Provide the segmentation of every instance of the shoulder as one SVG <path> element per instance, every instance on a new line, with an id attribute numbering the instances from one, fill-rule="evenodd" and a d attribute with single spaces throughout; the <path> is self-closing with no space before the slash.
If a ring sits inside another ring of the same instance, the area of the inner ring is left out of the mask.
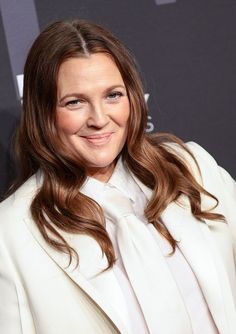
<path id="1" fill-rule="evenodd" d="M 9 228 L 12 223 L 16 224 L 16 223 L 21 221 L 23 218 L 29 214 L 30 206 L 33 199 L 38 190 L 40 185 L 39 174 L 37 173 L 32 176 L 10 196 L 0 203 L 0 231 L 5 228 Z"/>
<path id="2" fill-rule="evenodd" d="M 236 213 L 236 182 L 226 170 L 220 166 L 218 164 L 214 157 L 209 153 L 201 146 L 194 142 L 188 142 L 184 145 L 187 149 L 176 143 L 168 143 L 166 149 L 170 150 L 173 154 L 177 155 L 185 163 L 196 180 L 202 187 L 216 197 L 220 202 L 230 206 L 231 212 L 235 207 L 235 215 Z"/>
<path id="3" fill-rule="evenodd" d="M 224 212 L 227 217 L 227 213 L 229 213 L 231 217 L 231 220 L 234 220 L 236 225 L 236 182 L 231 176 L 223 167 L 219 166 L 215 158 L 202 147 L 194 142 L 189 142 L 185 144 L 187 148 L 195 158 L 195 161 L 190 154 L 181 147 L 175 147 L 176 152 L 182 156 L 190 170 L 195 178 L 202 186 L 206 190 L 217 198 L 219 202 L 219 206 L 224 207 Z"/>
<path id="4" fill-rule="evenodd" d="M 211 184 L 215 186 L 215 188 L 219 186 L 221 187 L 219 190 L 221 192 L 225 190 L 230 193 L 236 196 L 236 185 L 235 181 L 227 171 L 223 167 L 219 166 L 217 162 L 214 157 L 201 146 L 194 142 L 189 142 L 185 144 L 195 158 L 201 173 L 201 177 L 203 181 L 203 183 L 208 185 Z M 189 164 L 192 166 L 192 160 L 188 159 Z M 221 186 L 225 187 L 222 190 Z"/>
<path id="5" fill-rule="evenodd" d="M 184 144 L 187 150 L 175 143 L 168 144 L 169 149 L 180 158 L 184 161 L 192 173 L 199 183 L 206 184 L 217 181 L 217 183 L 224 184 L 226 183 L 232 187 L 234 186 L 235 182 L 226 170 L 220 166 L 218 164 L 214 157 L 201 146 L 194 142 L 188 142 Z"/>

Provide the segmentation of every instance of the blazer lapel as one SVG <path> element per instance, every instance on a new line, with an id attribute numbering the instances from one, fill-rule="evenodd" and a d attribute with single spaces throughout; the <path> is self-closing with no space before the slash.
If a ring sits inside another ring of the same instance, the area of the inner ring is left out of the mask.
<path id="1" fill-rule="evenodd" d="M 178 246 L 190 265 L 197 278 L 202 291 L 217 327 L 221 334 L 231 334 L 236 333 L 236 329 L 235 308 L 228 278 L 224 264 L 219 250 L 216 246 L 211 232 L 208 226 L 213 223 L 207 220 L 201 222 L 192 215 L 187 198 L 182 197 L 181 205 L 172 202 L 164 211 L 162 215 L 162 219 L 170 233 L 178 242 Z M 140 187 L 146 195 L 149 200 L 152 195 L 152 190 L 147 187 L 143 184 L 134 176 L 133 176 Z M 221 222 L 214 222 L 214 224 L 225 224 Z"/>
<path id="2" fill-rule="evenodd" d="M 79 287 L 83 289 L 86 293 L 106 315 L 113 324 L 118 333 L 131 333 L 129 327 L 127 314 L 124 301 L 119 293 L 119 286 L 112 270 L 109 270 L 100 274 L 101 271 L 107 267 L 107 261 L 106 257 L 102 255 L 102 251 L 96 241 L 91 237 L 84 235 L 72 235 L 63 233 L 63 236 L 68 242 L 79 254 L 79 266 L 75 269 L 76 263 L 74 257 L 71 264 L 68 267 L 69 259 L 68 255 L 57 251 L 47 244 L 37 227 L 29 217 L 25 217 L 24 220 L 33 236 L 50 257 Z"/>
<path id="3" fill-rule="evenodd" d="M 191 215 L 189 211 L 175 204 L 171 204 L 162 214 L 162 218 L 171 235 L 178 241 L 178 246 L 187 260 L 196 276 L 213 318 L 221 334 L 228 333 L 224 307 L 221 283 L 225 284 L 228 282 L 220 282 L 218 272 L 219 268 L 217 268 L 214 257 L 202 231 L 203 226 L 200 229 L 200 225 L 206 225 L 206 224 L 197 220 Z"/>
<path id="4" fill-rule="evenodd" d="M 236 333 L 236 312 L 234 299 L 236 291 L 235 292 L 236 281 L 235 272 L 235 268 L 232 268 L 232 273 L 227 273 L 226 266 L 226 262 L 230 260 L 229 268 L 230 266 L 231 268 L 234 262 L 232 247 L 232 239 L 229 233 L 227 224 L 225 223 L 215 221 L 215 222 L 210 221 L 206 220 L 205 223 L 200 224 L 202 234 L 205 239 L 205 243 L 208 247 L 210 256 L 214 263 L 213 264 L 215 267 L 220 289 L 220 294 L 222 298 L 222 304 L 224 312 L 220 318 L 220 310 L 214 302 L 214 299 L 211 298 L 211 294 L 209 292 L 209 307 L 215 319 L 216 325 L 219 321 L 218 329 L 222 323 L 222 329 L 225 327 L 225 332 L 221 333 L 228 333 L 232 334 Z M 210 230 L 213 224 L 221 224 L 220 228 L 221 228 L 225 238 L 225 245 L 224 243 L 218 248 L 212 234 L 215 233 Z M 225 258 L 223 260 L 222 254 L 227 248 L 229 251 Z M 223 317 L 226 322 L 223 328 Z M 207 285 L 206 288 L 207 291 Z"/>
<path id="5" fill-rule="evenodd" d="M 56 264 L 85 292 L 106 315 L 113 324 L 118 333 L 127 334 L 131 333 L 129 329 L 128 318 L 126 311 L 125 303 L 119 290 L 120 288 L 112 270 L 109 270 L 101 274 L 99 273 L 107 267 L 107 259 L 102 254 L 100 247 L 94 239 L 86 235 L 70 234 L 60 231 L 71 246 L 76 250 L 79 255 L 80 265 L 75 270 L 76 264 L 75 258 L 72 259 L 72 262 L 68 267 L 69 261 L 68 255 L 57 251 L 50 246 L 44 239 L 30 215 L 29 209 L 32 199 L 41 183 L 43 178 L 39 172 L 34 175 L 25 183 L 24 188 L 20 189 L 17 195 L 19 202 L 19 217 L 23 217 L 23 220 L 33 236 L 39 244 Z"/>

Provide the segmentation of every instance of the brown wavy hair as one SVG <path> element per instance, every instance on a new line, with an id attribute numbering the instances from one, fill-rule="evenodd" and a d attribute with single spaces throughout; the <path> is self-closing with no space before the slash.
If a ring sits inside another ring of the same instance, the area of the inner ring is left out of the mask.
<path id="1" fill-rule="evenodd" d="M 108 269 L 115 263 L 115 255 L 113 246 L 105 227 L 105 220 L 102 208 L 93 200 L 80 192 L 80 188 L 86 179 L 86 167 L 80 162 L 78 157 L 70 155 L 63 142 L 59 137 L 56 124 L 57 86 L 57 76 L 60 65 L 67 59 L 73 57 L 87 57 L 92 54 L 100 52 L 106 53 L 113 59 L 121 74 L 126 87 L 130 104 L 130 114 L 127 139 L 121 154 L 124 162 L 128 168 L 140 181 L 153 190 L 153 196 L 146 207 L 145 214 L 147 219 L 171 243 L 174 253 L 176 242 L 161 222 L 161 214 L 171 201 L 177 201 L 182 193 L 188 197 L 193 215 L 200 220 L 205 218 L 214 220 L 223 219 L 221 215 L 207 211 L 201 211 L 201 194 L 213 197 L 217 203 L 217 199 L 202 188 L 195 179 L 182 158 L 171 149 L 168 143 L 175 143 L 194 158 L 182 141 L 171 134 L 147 134 L 145 130 L 147 119 L 147 108 L 144 98 L 144 93 L 138 69 L 134 59 L 120 41 L 104 28 L 88 21 L 80 20 L 55 22 L 45 29 L 38 37 L 33 44 L 27 58 L 24 70 L 23 112 L 16 135 L 15 144 L 16 154 L 20 171 L 18 179 L 11 189 L 11 193 L 38 170 L 42 170 L 43 182 L 32 201 L 31 212 L 33 218 L 45 240 L 53 247 L 59 251 L 68 253 L 70 263 L 74 254 L 79 264 L 79 256 L 63 237 L 60 231 L 90 235 L 97 241 L 108 260 Z"/>

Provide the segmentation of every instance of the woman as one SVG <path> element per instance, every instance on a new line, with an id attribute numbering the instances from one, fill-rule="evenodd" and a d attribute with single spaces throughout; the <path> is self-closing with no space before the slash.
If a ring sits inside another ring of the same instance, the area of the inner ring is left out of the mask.
<path id="1" fill-rule="evenodd" d="M 45 29 L 34 42 L 27 59 L 24 74 L 23 112 L 16 139 L 16 150 L 20 169 L 19 178 L 11 190 L 11 195 L 0 205 L 0 330 L 2 334 L 128 333 L 186 334 L 193 333 L 216 334 L 236 334 L 236 283 L 234 253 L 236 249 L 236 185 L 227 172 L 218 166 L 212 157 L 196 143 L 185 144 L 175 137 L 167 134 L 149 135 L 145 133 L 146 107 L 141 82 L 133 59 L 121 43 L 105 29 L 90 22 L 77 20 L 57 22 Z"/>

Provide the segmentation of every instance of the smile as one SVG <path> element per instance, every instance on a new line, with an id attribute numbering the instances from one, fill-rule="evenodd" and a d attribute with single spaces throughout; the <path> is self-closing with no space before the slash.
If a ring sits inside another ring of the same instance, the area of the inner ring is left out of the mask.
<path id="1" fill-rule="evenodd" d="M 113 134 L 113 132 L 109 132 L 101 134 L 97 134 L 86 136 L 80 136 L 83 138 L 88 142 L 94 145 L 103 145 L 109 142 Z"/>

